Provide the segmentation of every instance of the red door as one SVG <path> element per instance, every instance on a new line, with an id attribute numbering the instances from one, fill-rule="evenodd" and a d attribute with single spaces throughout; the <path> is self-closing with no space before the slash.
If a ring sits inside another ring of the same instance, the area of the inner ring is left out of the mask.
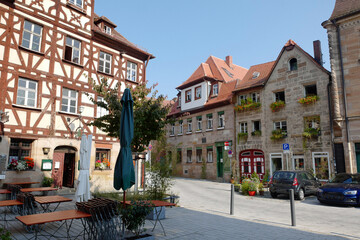
<path id="1" fill-rule="evenodd" d="M 239 163 L 241 175 L 242 177 L 251 178 L 252 173 L 256 172 L 261 180 L 262 180 L 265 173 L 265 166 L 264 155 L 263 151 L 259 150 L 252 149 L 250 150 L 245 150 L 239 153 Z"/>
<path id="2" fill-rule="evenodd" d="M 52 178 L 54 179 L 54 183 L 56 187 L 62 188 L 63 176 L 64 161 L 65 153 L 61 152 L 54 152 L 53 159 L 53 163 Z"/>

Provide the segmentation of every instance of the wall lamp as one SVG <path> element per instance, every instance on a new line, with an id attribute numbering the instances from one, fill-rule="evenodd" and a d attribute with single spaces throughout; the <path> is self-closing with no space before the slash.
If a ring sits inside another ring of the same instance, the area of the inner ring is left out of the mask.
<path id="1" fill-rule="evenodd" d="M 43 154 L 46 155 L 50 152 L 50 148 L 48 147 L 44 147 L 42 148 L 43 150 Z"/>

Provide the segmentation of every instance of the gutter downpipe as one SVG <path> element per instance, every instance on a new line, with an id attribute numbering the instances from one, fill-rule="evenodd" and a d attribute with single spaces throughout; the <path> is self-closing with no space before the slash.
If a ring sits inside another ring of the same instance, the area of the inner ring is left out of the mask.
<path id="1" fill-rule="evenodd" d="M 330 96 L 331 92 L 332 79 L 330 75 L 329 77 L 329 82 L 327 85 L 328 100 L 329 114 L 330 122 L 330 126 L 331 136 L 330 134 L 331 140 L 331 146 L 333 157 L 333 161 L 334 171 L 335 175 L 337 173 L 336 162 L 335 154 L 334 141 L 333 121 L 332 107 L 331 100 Z"/>
<path id="2" fill-rule="evenodd" d="M 344 72 L 343 61 L 341 43 L 340 30 L 339 25 L 336 24 L 336 20 L 331 20 L 331 22 L 335 25 L 336 29 L 338 44 L 339 53 L 340 57 L 341 79 L 342 90 L 344 107 L 345 122 L 346 132 L 346 139 L 349 157 L 349 163 L 350 171 L 352 174 L 353 170 L 350 154 L 351 154 L 350 151 L 349 132 L 349 122 L 347 114 L 347 104 L 345 88 L 345 81 Z"/>

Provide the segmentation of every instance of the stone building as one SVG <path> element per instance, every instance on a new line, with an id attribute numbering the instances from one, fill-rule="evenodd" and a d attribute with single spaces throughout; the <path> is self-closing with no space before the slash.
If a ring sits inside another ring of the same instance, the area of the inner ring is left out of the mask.
<path id="1" fill-rule="evenodd" d="M 336 168 L 338 172 L 360 173 L 360 96 L 358 92 L 360 85 L 360 43 L 359 39 L 360 23 L 360 1 L 354 0 L 337 0 L 333 12 L 328 20 L 324 21 L 321 25 L 327 30 L 330 55 L 331 74 L 332 78 L 331 93 L 331 97 L 333 100 L 333 133 L 336 161 Z"/>
<path id="2" fill-rule="evenodd" d="M 275 170 L 298 169 L 311 170 L 321 179 L 328 179 L 333 170 L 332 150 L 330 129 L 328 87 L 330 80 L 330 73 L 322 67 L 318 41 L 314 42 L 316 59 L 312 57 L 301 48 L 294 41 L 289 40 L 282 49 L 276 61 L 252 66 L 242 81 L 238 81 L 234 90 L 235 114 L 235 121 L 237 137 L 236 146 L 238 157 L 240 174 L 248 178 L 255 171 L 262 179 L 267 170 L 271 175 Z M 288 144 L 290 150 L 283 152 L 283 144 Z"/>
<path id="3" fill-rule="evenodd" d="M 93 135 L 90 170 L 91 182 L 91 191 L 113 191 L 113 170 L 120 147 L 118 139 L 109 137 L 94 127 L 88 125 L 93 119 L 106 113 L 104 109 L 93 104 L 84 93 L 88 93 L 98 101 L 102 101 L 102 97 L 95 95 L 89 77 L 98 82 L 103 78 L 107 79 L 110 87 L 121 84 L 119 96 L 126 86 L 134 86 L 146 80 L 146 65 L 153 56 L 133 44 L 116 31 L 116 25 L 107 18 L 94 14 L 94 0 L 57 0 L 35 1 L 14 0 L 10 1 L 0 1 L 0 66 L 1 70 L 0 85 L 1 134 L 0 153 L 5 161 L 1 166 L 6 181 L 10 182 L 15 178 L 24 178 L 29 177 L 34 181 L 41 181 L 44 175 L 55 178 L 57 186 L 74 187 L 79 173 L 78 169 L 80 141 L 77 134 L 82 132 Z M 36 165 L 25 171 L 19 172 L 7 167 L 11 161 L 18 161 L 25 157 L 31 157 Z"/>
<path id="4" fill-rule="evenodd" d="M 179 92 L 177 100 L 173 106 L 168 117 L 177 120 L 174 124 L 168 127 L 167 141 L 172 147 L 173 151 L 172 155 L 177 158 L 176 174 L 180 176 L 194 178 L 204 178 L 216 180 L 229 180 L 231 176 L 231 161 L 235 156 L 231 158 L 224 146 L 225 142 L 229 142 L 229 145 L 234 145 L 235 140 L 234 111 L 232 101 L 232 92 L 235 86 L 237 80 L 242 80 L 248 70 L 232 63 L 232 56 L 227 56 L 225 61 L 216 57 L 210 56 L 205 63 L 202 63 L 190 77 L 177 88 Z"/>

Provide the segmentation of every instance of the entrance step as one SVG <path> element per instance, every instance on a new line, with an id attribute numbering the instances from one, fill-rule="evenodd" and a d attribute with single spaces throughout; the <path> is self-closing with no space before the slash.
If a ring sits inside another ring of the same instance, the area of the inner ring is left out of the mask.
<path id="1" fill-rule="evenodd" d="M 64 195 L 75 194 L 76 190 L 75 188 L 62 187 L 62 189 L 58 189 L 57 191 L 57 195 Z"/>

